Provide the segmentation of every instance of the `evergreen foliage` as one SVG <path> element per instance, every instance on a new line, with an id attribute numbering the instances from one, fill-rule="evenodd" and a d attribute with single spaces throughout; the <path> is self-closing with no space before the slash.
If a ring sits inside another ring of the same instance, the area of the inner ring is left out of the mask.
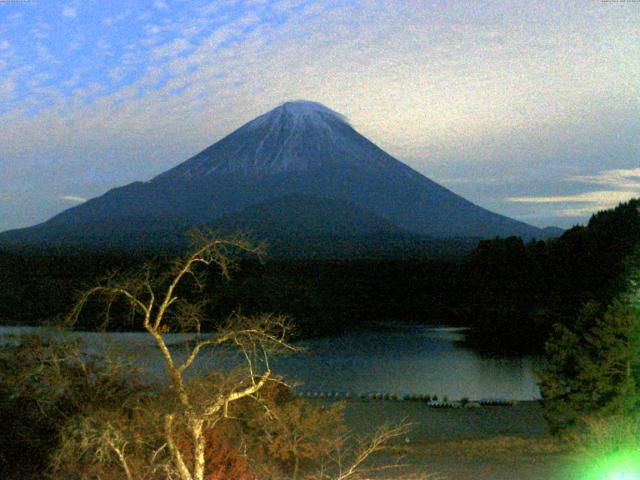
<path id="1" fill-rule="evenodd" d="M 577 226 L 567 231 L 559 238 L 525 244 L 515 237 L 482 241 L 462 267 L 459 281 L 463 294 L 459 302 L 466 307 L 470 319 L 466 322 L 473 327 L 473 338 L 481 347 L 502 349 L 505 344 L 520 350 L 531 349 L 541 351 L 555 324 L 571 325 L 586 302 L 594 302 L 607 306 L 626 288 L 633 262 L 629 260 L 635 246 L 640 244 L 640 198 L 619 205 L 615 208 L 594 214 L 586 226 Z"/>
<path id="2" fill-rule="evenodd" d="M 554 432 L 563 432 L 574 427 L 581 427 L 586 420 L 592 417 L 629 416 L 636 412 L 640 404 L 640 283 L 640 243 L 625 263 L 626 283 L 624 290 L 606 309 L 593 302 L 587 303 L 582 309 L 573 325 L 555 324 L 553 333 L 546 345 L 549 365 L 540 372 L 542 394 L 544 401 L 546 418 Z"/>

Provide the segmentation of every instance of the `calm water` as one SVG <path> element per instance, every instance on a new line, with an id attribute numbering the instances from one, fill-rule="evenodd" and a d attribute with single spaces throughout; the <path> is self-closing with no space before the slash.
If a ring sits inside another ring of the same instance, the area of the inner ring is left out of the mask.
<path id="1" fill-rule="evenodd" d="M 465 337 L 462 329 L 407 326 L 398 328 L 375 331 L 350 332 L 336 337 L 309 340 L 301 343 L 304 352 L 273 360 L 273 370 L 283 375 L 289 380 L 301 383 L 298 389 L 303 391 L 350 392 L 355 395 L 370 392 L 448 396 L 452 400 L 468 397 L 472 399 L 497 398 L 527 400 L 540 398 L 533 369 L 538 363 L 534 358 L 507 359 L 485 358 L 462 346 L 457 342 Z M 83 339 L 91 350 L 109 350 L 134 355 L 150 369 L 160 374 L 162 367 L 159 354 L 148 336 L 142 333 L 73 333 Z M 17 335 L 35 331 L 28 327 L 0 327 L 0 336 Z M 178 335 L 168 335 L 177 356 L 181 356 L 179 346 L 185 337 Z M 217 362 L 214 358 L 204 356 L 199 363 L 198 368 L 214 367 Z"/>

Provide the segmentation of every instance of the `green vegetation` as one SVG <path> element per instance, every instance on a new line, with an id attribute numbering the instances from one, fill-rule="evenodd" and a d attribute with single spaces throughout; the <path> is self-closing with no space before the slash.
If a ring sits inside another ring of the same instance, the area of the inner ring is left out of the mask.
<path id="1" fill-rule="evenodd" d="M 584 307 L 573 328 L 557 324 L 554 334 L 547 344 L 549 366 L 540 373 L 542 394 L 545 405 L 545 415 L 553 431 L 559 432 L 571 427 L 581 427 L 580 423 L 591 415 L 631 415 L 640 405 L 640 318 L 637 311 L 619 301 L 616 301 L 603 312 L 595 304 L 589 304 Z"/>
<path id="2" fill-rule="evenodd" d="M 626 276 L 621 293 L 605 308 L 594 302 L 586 303 L 572 325 L 555 325 L 554 332 L 546 344 L 548 366 L 540 372 L 542 394 L 545 404 L 545 413 L 553 431 L 563 432 L 569 429 L 582 428 L 581 422 L 588 418 L 616 416 L 629 417 L 637 413 L 640 402 L 640 241 L 635 250 L 627 257 L 623 271 Z"/>
<path id="3" fill-rule="evenodd" d="M 640 418 L 636 413 L 629 415 L 616 415 L 603 418 L 588 418 L 584 423 L 583 429 L 578 433 L 574 433 L 570 439 L 577 454 L 576 462 L 577 480 L 600 480 L 605 479 L 636 480 L 640 478 Z"/>
<path id="4" fill-rule="evenodd" d="M 281 312 L 296 321 L 296 334 L 311 335 L 324 335 L 359 326 L 372 321 L 387 321 L 391 319 L 422 321 L 426 319 L 452 317 L 448 305 L 454 301 L 447 296 L 455 296 L 459 265 L 448 261 L 423 259 L 419 261 L 362 259 L 350 260 L 315 260 L 270 258 L 265 263 L 253 258 L 240 259 L 232 282 L 212 273 L 207 280 L 208 316 L 221 322 L 237 309 L 249 315 L 267 311 Z M 0 321 L 6 324 L 40 324 L 42 320 L 65 314 L 74 292 L 92 285 L 108 271 L 125 271 L 149 262 L 159 264 L 171 262 L 168 257 L 86 256 L 21 256 L 0 254 L 2 284 L 6 287 L 0 290 Z M 109 325 L 111 330 L 129 330 L 136 327 L 124 319 L 113 317 Z M 91 316 L 85 316 L 78 326 L 89 330 L 99 325 Z"/>
<path id="5" fill-rule="evenodd" d="M 515 351 L 543 351 L 545 341 L 551 334 L 555 324 L 571 326 L 586 303 L 593 302 L 607 306 L 624 288 L 629 275 L 629 258 L 640 241 L 640 200 L 632 200 L 615 208 L 594 214 L 586 226 L 577 226 L 565 232 L 561 237 L 544 242 L 534 241 L 526 245 L 518 238 L 499 239 L 481 242 L 462 268 L 463 295 L 462 305 L 469 318 L 465 323 L 475 327 L 471 339 L 480 349 L 500 351 L 506 343 Z"/>
<path id="6" fill-rule="evenodd" d="M 640 418 L 638 414 L 640 403 L 640 240 L 634 244 L 625 243 L 625 250 L 630 251 L 621 262 L 615 257 L 618 273 L 606 285 L 608 292 L 605 298 L 618 288 L 620 292 L 605 306 L 594 301 L 585 304 L 574 321 L 567 324 L 556 324 L 546 346 L 548 364 L 540 373 L 545 416 L 553 432 L 566 440 L 578 453 L 576 470 L 580 479 L 597 480 L 608 478 L 640 479 Z M 619 239 L 612 239 L 612 244 L 621 243 Z"/>

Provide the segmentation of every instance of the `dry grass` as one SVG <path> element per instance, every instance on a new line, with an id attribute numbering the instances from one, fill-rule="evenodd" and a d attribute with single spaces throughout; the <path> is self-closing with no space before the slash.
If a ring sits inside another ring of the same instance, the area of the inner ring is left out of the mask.
<path id="1" fill-rule="evenodd" d="M 417 445 L 400 446 L 396 448 L 397 452 L 402 454 L 406 457 L 420 456 L 430 458 L 444 456 L 454 456 L 460 460 L 491 459 L 507 461 L 528 456 L 538 456 L 564 454 L 569 454 L 570 451 L 566 444 L 561 443 L 551 437 L 538 437 L 532 438 L 512 436 L 498 436 L 496 437 L 478 439 L 430 440 Z"/>
<path id="2" fill-rule="evenodd" d="M 555 475 L 555 471 L 573 456 L 571 451 L 564 445 L 549 437 L 496 436 L 487 438 L 445 439 L 431 439 L 419 443 L 395 446 L 387 455 L 399 458 L 400 467 L 393 473 L 382 474 L 374 477 L 381 480 L 484 480 L 525 479 L 548 480 L 562 478 Z M 388 457 L 376 459 L 380 462 L 388 461 Z"/>
<path id="3" fill-rule="evenodd" d="M 553 439 L 548 431 L 538 402 L 522 402 L 513 407 L 491 407 L 476 409 L 431 409 L 418 402 L 351 402 L 348 406 L 347 424 L 356 432 L 365 434 L 370 428 L 372 418 L 389 422 L 404 418 L 413 425 L 410 433 L 392 445 L 391 451 L 384 452 L 372 460 L 375 464 L 384 465 L 396 460 L 403 466 L 394 471 L 381 472 L 371 478 L 392 480 L 567 480 L 566 470 L 574 455 L 569 448 Z"/>

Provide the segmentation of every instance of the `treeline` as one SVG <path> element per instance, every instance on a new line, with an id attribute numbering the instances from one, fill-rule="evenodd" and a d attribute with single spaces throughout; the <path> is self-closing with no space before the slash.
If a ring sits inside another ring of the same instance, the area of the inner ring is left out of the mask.
<path id="1" fill-rule="evenodd" d="M 525 244 L 519 237 L 482 241 L 464 264 L 461 280 L 465 286 L 464 304 L 468 318 L 463 321 L 475 327 L 476 333 L 471 339 L 486 349 L 502 349 L 505 344 L 516 350 L 540 350 L 554 323 L 572 324 L 584 303 L 594 302 L 604 305 L 620 292 L 630 266 L 625 263 L 635 247 L 640 244 L 640 200 L 636 199 L 593 215 L 586 226 L 577 226 L 565 232 L 561 237 L 545 241 L 535 241 Z"/>
<path id="2" fill-rule="evenodd" d="M 238 310 L 245 314 L 276 312 L 288 315 L 294 320 L 300 335 L 326 335 L 373 323 L 392 320 L 449 322 L 455 298 L 460 264 L 447 260 L 307 260 L 265 259 L 248 258 L 239 262 L 228 281 L 215 272 L 207 281 L 208 314 L 214 324 Z M 67 313 L 76 293 L 95 284 L 98 279 L 111 272 L 133 269 L 146 262 L 161 264 L 166 258 L 122 256 L 16 255 L 0 254 L 0 321 L 5 324 L 31 325 L 58 318 Z M 129 329 L 124 317 L 119 323 L 112 318 L 111 329 Z M 103 321 L 96 315 L 95 324 L 85 323 L 80 327 L 91 329 Z M 117 308 L 110 312 L 116 319 L 118 312 Z M 188 297 L 191 292 L 181 292 Z"/>
<path id="3" fill-rule="evenodd" d="M 412 322 L 450 323 L 456 294 L 460 265 L 451 261 L 427 260 L 362 260 L 302 260 L 296 261 L 276 260 L 261 264 L 254 262 L 243 265 L 233 276 L 233 281 L 214 284 L 211 295 L 220 312 L 230 312 L 239 307 L 246 313 L 273 311 L 283 313 L 293 318 L 301 335 L 327 335 L 358 327 L 367 327 L 378 323 L 399 321 Z"/>
<path id="4" fill-rule="evenodd" d="M 585 301 L 596 301 L 606 305 L 619 289 L 626 267 L 624 259 L 640 240 L 640 200 L 634 200 L 593 216 L 587 225 L 574 227 L 556 239 L 526 243 L 517 237 L 481 241 L 470 255 L 456 259 L 416 257 L 412 258 L 290 259 L 278 255 L 263 262 L 248 258 L 241 261 L 228 281 L 214 273 L 209 280 L 208 314 L 213 324 L 239 309 L 244 313 L 275 312 L 286 314 L 294 319 L 301 335 L 326 335 L 376 322 L 409 321 L 473 326 L 470 342 L 483 351 L 512 352 L 540 351 L 554 323 L 570 324 Z M 75 291 L 93 285 L 99 277 L 109 271 L 130 269 L 145 262 L 163 262 L 163 257 L 119 255 L 23 255 L 1 254 L 0 262 L 0 322 L 14 324 L 36 324 L 67 312 Z M 129 329 L 124 319 L 120 324 L 112 322 L 113 328 Z M 84 324 L 85 329 L 96 325 Z"/>
<path id="5" fill-rule="evenodd" d="M 0 252 L 0 322 L 4 324 L 19 325 L 35 325 L 54 320 L 58 317 L 67 313 L 73 303 L 76 292 L 94 285 L 97 279 L 112 271 L 125 270 L 150 258 L 136 258 L 125 255 L 94 255 L 90 256 L 66 254 L 53 254 L 21 255 Z"/>

